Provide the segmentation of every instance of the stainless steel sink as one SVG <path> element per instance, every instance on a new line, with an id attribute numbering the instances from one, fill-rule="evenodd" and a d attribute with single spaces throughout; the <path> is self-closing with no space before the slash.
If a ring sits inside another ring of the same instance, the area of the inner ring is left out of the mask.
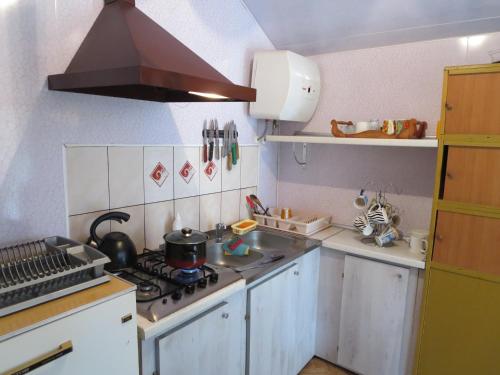
<path id="1" fill-rule="evenodd" d="M 245 235 L 241 236 L 244 242 L 250 247 L 248 256 L 225 256 L 222 247 L 222 243 L 217 243 L 213 240 L 209 241 L 207 245 L 207 263 L 214 265 L 233 268 L 244 267 L 269 261 L 270 258 L 274 256 L 284 254 L 288 251 L 297 247 L 296 241 L 292 238 L 287 237 L 259 230 L 254 230 Z M 224 241 L 228 240 L 234 235 L 224 236 Z"/>
<path id="2" fill-rule="evenodd" d="M 225 255 L 222 247 L 223 243 L 216 243 L 213 241 L 209 241 L 207 245 L 207 263 L 214 265 L 219 266 L 234 268 L 249 265 L 260 260 L 264 255 L 260 252 L 249 248 L 249 255 L 245 256 L 237 256 Z"/>

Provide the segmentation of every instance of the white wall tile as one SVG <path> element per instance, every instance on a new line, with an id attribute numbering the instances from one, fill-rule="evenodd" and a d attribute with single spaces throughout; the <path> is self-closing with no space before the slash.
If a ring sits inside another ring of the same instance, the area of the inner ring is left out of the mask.
<path id="1" fill-rule="evenodd" d="M 221 204 L 221 193 L 214 193 L 200 196 L 200 231 L 207 231 L 215 229 L 215 225 L 220 222 Z"/>
<path id="2" fill-rule="evenodd" d="M 257 193 L 257 189 L 255 186 L 249 188 L 241 189 L 240 194 L 240 220 L 246 219 L 248 218 L 252 218 L 252 211 L 247 207 L 246 200 L 246 196 Z M 267 204 L 264 202 L 260 202 L 264 205 Z M 266 206 L 263 207 L 267 208 Z"/>
<path id="3" fill-rule="evenodd" d="M 68 147 L 66 150 L 66 185 L 68 201 L 68 211 L 70 215 L 90 212 L 104 210 L 109 208 L 108 172 L 107 151 L 107 147 Z"/>
<path id="4" fill-rule="evenodd" d="M 241 154 L 240 156 L 240 160 L 238 160 L 237 164 L 232 166 L 231 170 L 228 170 L 227 165 L 227 158 L 222 159 L 221 167 L 222 171 L 222 191 L 232 190 L 240 188 L 241 180 L 240 182 L 241 176 Z"/>
<path id="5" fill-rule="evenodd" d="M 244 146 L 240 147 L 241 165 L 241 188 L 245 188 L 255 186 L 257 186 L 258 182 L 259 168 L 259 146 Z"/>
<path id="6" fill-rule="evenodd" d="M 130 215 L 130 219 L 126 222 L 120 223 L 116 221 L 111 220 L 111 231 L 117 231 L 126 233 L 130 237 L 134 244 L 138 253 L 142 253 L 145 246 L 144 233 L 144 205 L 135 206 L 123 208 L 118 208 L 111 211 L 116 211 L 128 213 Z"/>
<path id="7" fill-rule="evenodd" d="M 199 195 L 194 197 L 179 199 L 175 200 L 174 206 L 175 208 L 175 214 L 180 213 L 181 218 L 183 227 L 190 227 L 188 228 L 199 230 L 200 206 L 200 199 Z"/>
<path id="8" fill-rule="evenodd" d="M 240 190 L 233 190 L 231 191 L 222 192 L 221 199 L 221 222 L 228 226 L 235 223 L 235 222 L 239 221 L 240 197 Z"/>
<path id="9" fill-rule="evenodd" d="M 109 163 L 109 179 L 110 201 L 110 208 L 114 208 L 142 204 L 144 203 L 143 165 L 143 147 L 114 147 L 108 147 Z"/>
<path id="10" fill-rule="evenodd" d="M 221 163 L 221 159 L 217 160 L 213 157 L 211 168 L 207 168 L 211 162 L 204 163 L 202 156 L 203 151 L 203 147 L 200 147 L 200 194 L 209 194 L 219 192 L 221 191 L 222 178 Z M 215 168 L 212 166 L 215 165 Z"/>
<path id="11" fill-rule="evenodd" d="M 94 220 L 100 216 L 110 211 L 105 211 L 101 211 L 84 214 L 77 215 L 69 217 L 69 238 L 85 243 L 90 235 L 90 227 Z M 105 221 L 98 226 L 96 233 L 100 237 L 110 232 L 110 221 Z"/>
<path id="12" fill-rule="evenodd" d="M 173 167 L 173 147 L 166 147 L 159 146 L 155 147 L 144 147 L 144 181 L 145 203 L 157 202 L 171 200 L 173 199 L 173 182 L 174 178 Z"/>
<path id="13" fill-rule="evenodd" d="M 174 219 L 174 201 L 166 201 L 164 202 L 158 202 L 145 205 L 145 235 L 146 247 L 150 249 L 156 249 L 164 242 L 163 238 L 164 234 L 171 232 Z"/>
<path id="14" fill-rule="evenodd" d="M 174 195 L 175 199 L 199 195 L 200 187 L 200 180 L 199 176 L 200 170 L 200 158 L 199 147 L 190 147 L 176 146 L 174 149 Z M 187 162 L 193 167 L 188 173 L 188 178 L 183 178 L 180 173 Z"/>

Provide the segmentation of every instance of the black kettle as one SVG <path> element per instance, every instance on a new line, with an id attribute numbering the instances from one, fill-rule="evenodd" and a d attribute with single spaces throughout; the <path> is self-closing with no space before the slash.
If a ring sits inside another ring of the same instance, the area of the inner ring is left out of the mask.
<path id="1" fill-rule="evenodd" d="M 112 272 L 120 270 L 124 268 L 130 267 L 135 265 L 137 260 L 137 252 L 134 244 L 127 234 L 120 232 L 111 232 L 106 234 L 102 239 L 97 236 L 96 231 L 97 226 L 104 221 L 110 220 L 114 220 L 120 223 L 123 221 L 127 222 L 130 218 L 129 214 L 122 212 L 109 212 L 97 218 L 92 224 L 90 228 L 90 235 L 89 242 L 92 241 L 91 244 L 97 247 L 97 249 L 109 257 L 112 262 L 105 264 L 105 269 Z"/>

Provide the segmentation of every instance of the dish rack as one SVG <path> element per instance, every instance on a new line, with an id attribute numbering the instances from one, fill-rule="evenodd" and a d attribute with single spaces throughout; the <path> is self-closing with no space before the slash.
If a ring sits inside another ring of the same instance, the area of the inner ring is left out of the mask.
<path id="1" fill-rule="evenodd" d="M 94 248 L 66 238 L 56 236 L 40 240 L 14 245 L 0 249 L 0 317 L 84 289 L 109 281 L 109 277 L 104 272 L 104 264 L 110 262 L 109 258 Z"/>
<path id="2" fill-rule="evenodd" d="M 298 233 L 304 235 L 311 235 L 331 226 L 331 217 L 323 214 L 301 211 L 292 210 L 293 216 L 288 219 L 281 219 L 280 211 L 277 207 L 269 209 L 270 216 L 259 214 L 254 214 L 255 219 L 259 225 L 292 233 Z"/>

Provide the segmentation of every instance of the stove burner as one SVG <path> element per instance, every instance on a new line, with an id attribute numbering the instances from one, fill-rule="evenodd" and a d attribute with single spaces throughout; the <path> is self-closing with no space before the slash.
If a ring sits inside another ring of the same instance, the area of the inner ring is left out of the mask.
<path id="1" fill-rule="evenodd" d="M 143 282 L 138 285 L 140 291 L 144 293 L 148 293 L 152 291 L 153 289 L 153 285 L 151 283 Z"/>
<path id="2" fill-rule="evenodd" d="M 203 278 L 203 271 L 199 269 L 192 269 L 188 270 L 184 269 L 181 269 L 174 277 L 174 281 L 175 281 L 182 284 L 191 284 L 196 282 L 201 278 Z"/>

